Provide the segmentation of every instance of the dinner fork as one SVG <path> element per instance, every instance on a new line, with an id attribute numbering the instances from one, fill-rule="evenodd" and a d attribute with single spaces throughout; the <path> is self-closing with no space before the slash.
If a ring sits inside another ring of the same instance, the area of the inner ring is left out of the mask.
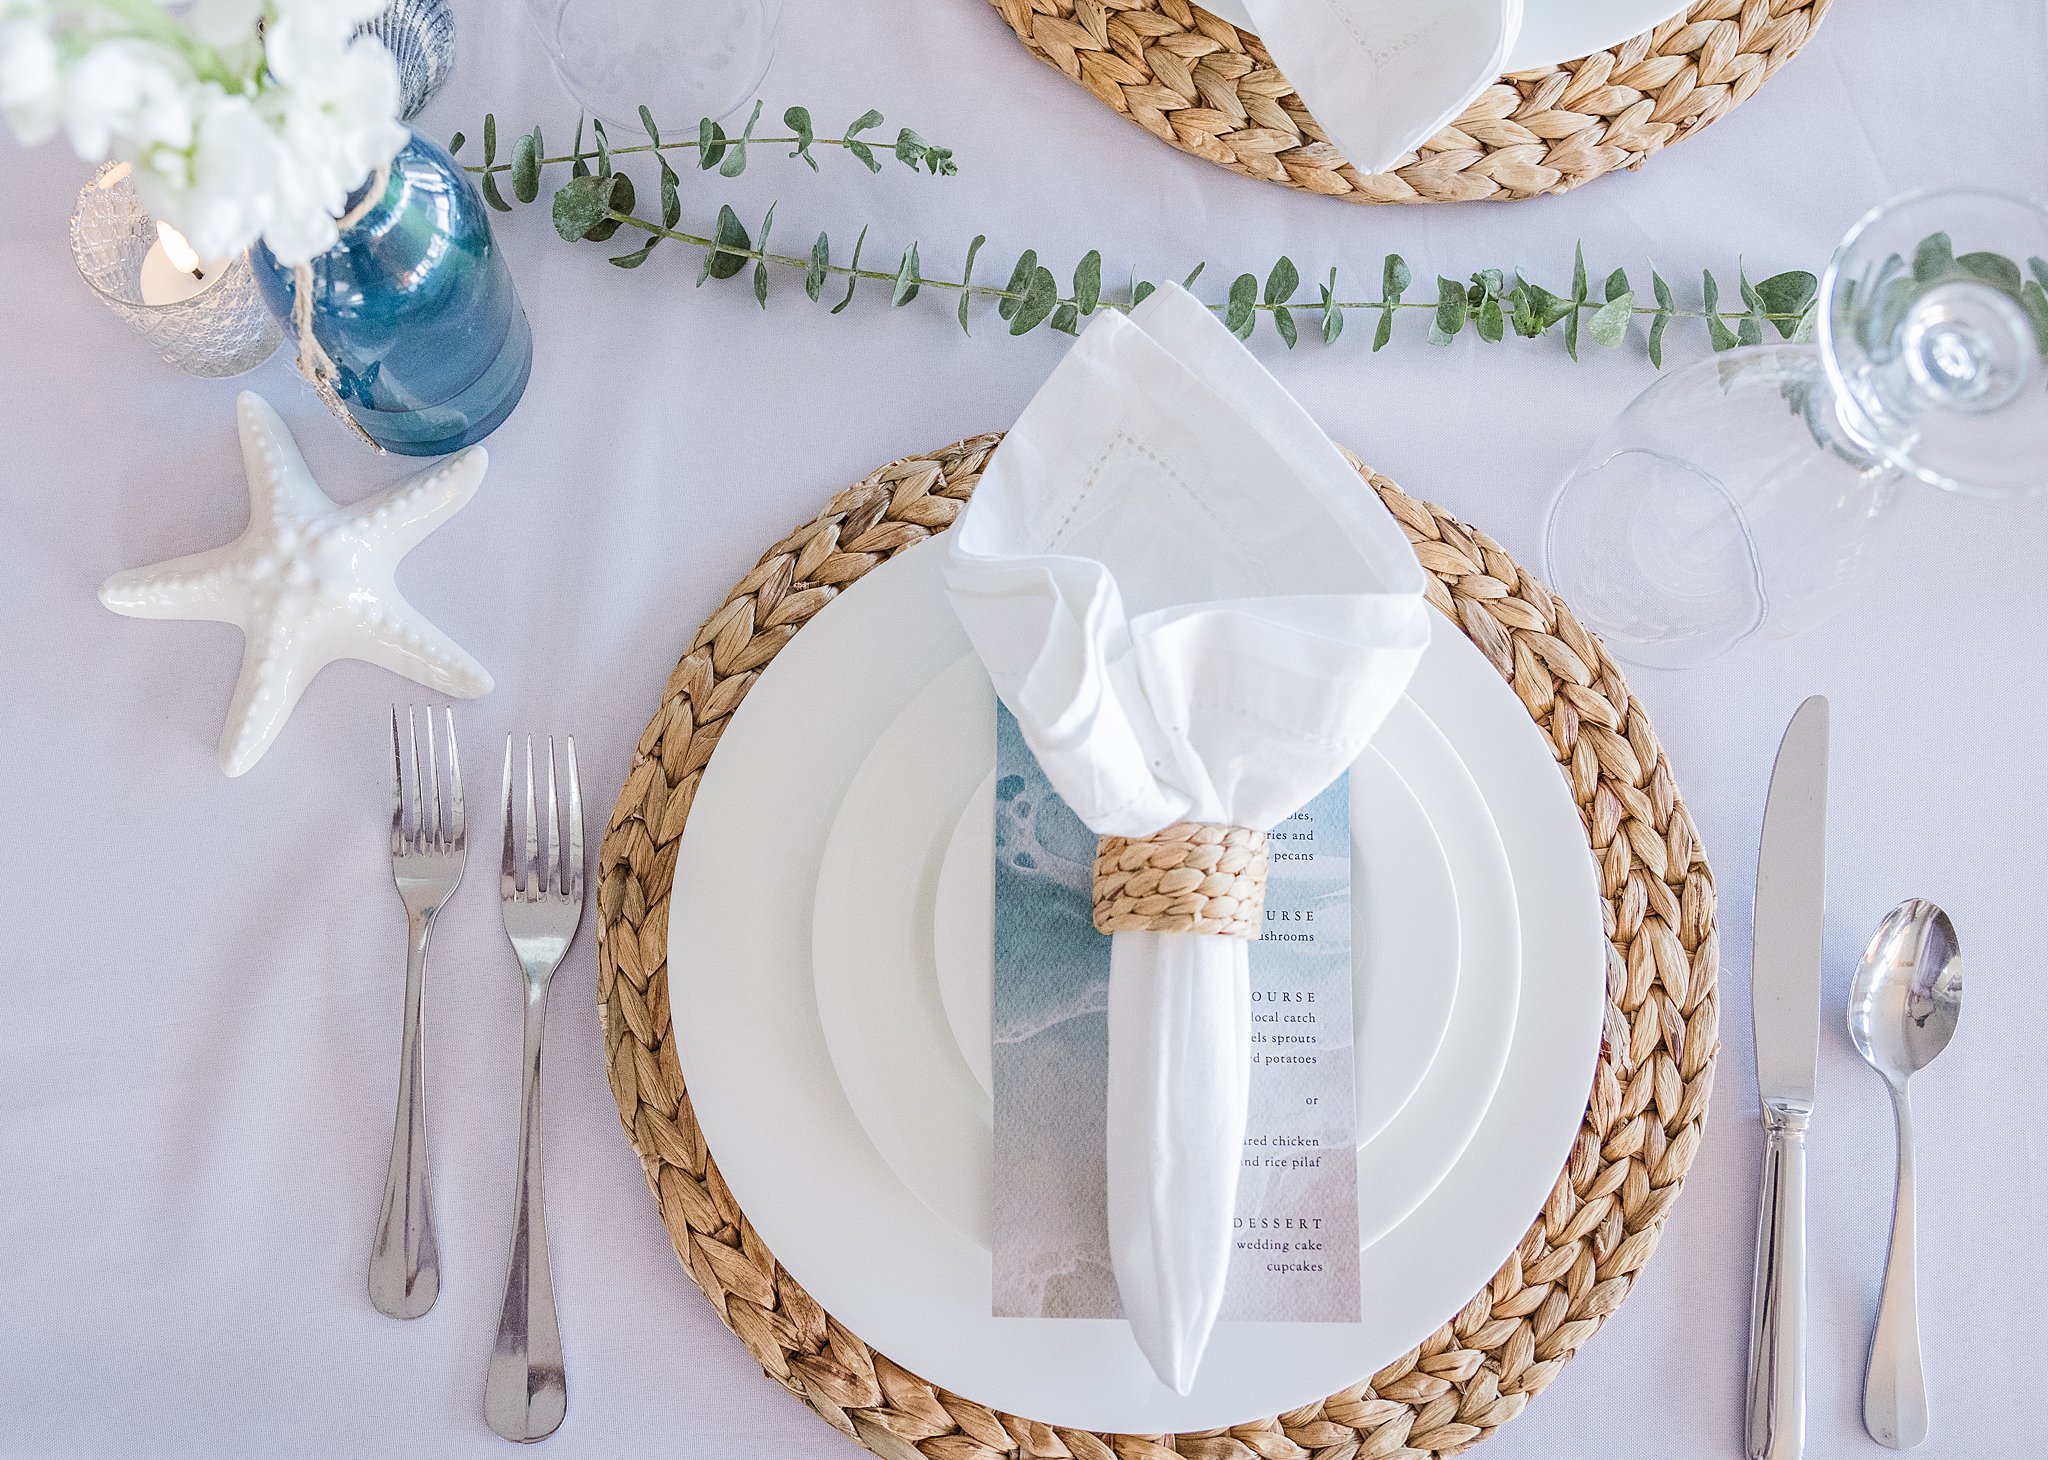
<path id="1" fill-rule="evenodd" d="M 540 1079 L 544 1018 L 550 981 L 581 923 L 584 891 L 582 807 L 573 736 L 567 740 L 567 839 L 557 803 L 554 743 L 548 739 L 546 820 L 537 819 L 532 737 L 525 746 L 525 829 L 522 854 L 517 850 L 513 812 L 513 743 L 508 735 L 504 769 L 501 898 L 505 928 L 523 971 L 525 992 L 523 1087 L 513 1235 L 499 1326 L 487 1372 L 484 1401 L 487 1422 L 498 1435 L 523 1443 L 544 1438 L 558 1427 L 566 1414 L 566 1387 L 545 1230 L 540 1112 Z"/>
<path id="2" fill-rule="evenodd" d="M 424 976 L 429 942 L 437 915 L 459 884 L 466 860 L 464 804 L 452 711 L 446 711 L 448 805 L 442 807 L 440 762 L 431 711 L 425 716 L 427 751 L 423 785 L 415 713 L 407 707 L 405 746 L 401 748 L 396 705 L 392 706 L 392 793 L 391 848 L 395 881 L 407 913 L 409 933 L 401 1064 L 393 1139 L 369 1268 L 369 1292 L 376 1309 L 394 1318 L 416 1318 L 429 1311 L 439 1292 L 438 1251 L 431 1206 L 422 1073 L 421 1031 Z M 410 818 L 405 786 L 410 779 Z"/>

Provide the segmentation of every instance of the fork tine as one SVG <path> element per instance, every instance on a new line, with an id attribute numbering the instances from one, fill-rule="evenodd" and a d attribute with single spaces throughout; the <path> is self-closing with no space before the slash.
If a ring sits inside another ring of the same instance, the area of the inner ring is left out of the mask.
<path id="1" fill-rule="evenodd" d="M 391 854 L 395 860 L 403 851 L 402 825 L 403 821 L 402 776 L 402 764 L 396 708 L 395 702 L 391 708 L 392 783 L 391 802 Z"/>
<path id="2" fill-rule="evenodd" d="M 423 812 L 420 794 L 421 782 L 418 752 L 418 739 L 413 706 L 408 706 L 407 729 L 412 791 L 411 795 L 412 829 L 409 840 L 414 850 L 423 850 Z"/>
<path id="3" fill-rule="evenodd" d="M 545 878 L 542 872 L 537 843 L 539 832 L 536 804 L 532 737 L 527 735 L 525 747 L 526 831 L 525 838 L 525 861 L 522 875 L 528 900 L 536 899 L 545 890 Z"/>
<path id="4" fill-rule="evenodd" d="M 463 795 L 455 728 L 451 709 L 444 709 L 447 737 L 453 846 L 458 851 L 466 851 L 466 834 Z"/>
<path id="5" fill-rule="evenodd" d="M 434 718 L 430 710 L 425 719 L 427 738 L 427 815 L 422 827 L 422 839 L 427 846 L 438 850 L 444 847 L 441 838 L 443 829 Z"/>
<path id="6" fill-rule="evenodd" d="M 583 827 L 578 768 L 573 736 L 567 738 L 568 799 L 569 828 L 568 891 L 570 898 L 580 904 L 583 896 Z"/>
<path id="7" fill-rule="evenodd" d="M 501 866 L 501 900 L 511 901 L 517 892 L 512 793 L 513 737 L 508 732 L 505 747 L 502 799 L 502 822 L 503 832 Z"/>
<path id="8" fill-rule="evenodd" d="M 547 742 L 547 813 L 545 825 L 553 840 L 553 854 L 550 858 L 545 851 L 547 878 L 545 890 L 556 898 L 564 893 L 564 881 L 562 864 L 564 850 L 557 796 L 555 751 L 553 737 L 549 736 Z"/>

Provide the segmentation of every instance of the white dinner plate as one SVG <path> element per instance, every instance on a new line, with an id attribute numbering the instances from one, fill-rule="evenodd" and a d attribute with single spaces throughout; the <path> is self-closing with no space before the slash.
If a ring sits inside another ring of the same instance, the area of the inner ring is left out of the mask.
<path id="1" fill-rule="evenodd" d="M 828 837 L 813 909 L 813 969 L 825 1038 L 851 1105 L 885 1160 L 926 1203 L 985 1250 L 991 1243 L 993 1177 L 989 1055 L 992 970 L 992 770 L 985 770 L 961 805 L 972 768 L 993 766 L 994 696 L 978 661 L 968 653 L 940 672 L 891 724 L 854 777 Z M 1353 773 L 1355 1008 L 1362 1140 L 1358 1159 L 1359 1243 L 1366 1247 L 1417 1207 L 1450 1169 L 1478 1127 L 1506 1062 L 1519 990 L 1519 949 L 1512 880 L 1496 831 L 1471 776 L 1420 707 L 1404 698 Z M 1409 782 L 1420 785 L 1433 813 L 1426 814 Z M 1460 942 L 1473 952 L 1460 979 Z M 1439 829 L 1456 855 L 1447 861 Z"/>
<path id="2" fill-rule="evenodd" d="M 1683 9 L 1683 0 L 1524 0 L 1522 26 L 1504 69 L 1513 72 L 1550 67 L 1605 50 L 1657 26 Z M 1241 0 L 1202 0 L 1203 8 L 1247 31 L 1258 31 Z"/>
<path id="3" fill-rule="evenodd" d="M 733 715 L 703 776 L 680 847 L 669 913 L 669 988 L 678 1055 L 703 1135 L 753 1230 L 808 1292 L 847 1329 L 929 1381 L 993 1407 L 1065 1427 L 1143 1433 L 1212 1429 L 1298 1407 L 1360 1380 L 1420 1342 L 1482 1288 L 1534 1220 L 1563 1166 L 1585 1106 L 1600 1035 L 1606 959 L 1598 886 L 1576 808 L 1547 744 L 1504 682 L 1447 622 L 1418 672 L 1413 694 L 1449 732 L 1492 813 L 1514 874 L 1523 984 L 1509 1058 L 1493 1102 L 1462 1158 L 1420 1208 L 1360 1256 L 1363 1320 L 1354 1324 L 1227 1323 L 1218 1327 L 1192 1391 L 1183 1397 L 1159 1383 L 1122 1321 L 992 1319 L 990 1254 L 938 1216 L 897 1178 L 864 1132 L 833 1071 L 811 982 L 812 900 L 832 812 L 875 740 L 962 641 L 938 578 L 943 545 L 913 547 L 860 579 L 781 649 Z"/>

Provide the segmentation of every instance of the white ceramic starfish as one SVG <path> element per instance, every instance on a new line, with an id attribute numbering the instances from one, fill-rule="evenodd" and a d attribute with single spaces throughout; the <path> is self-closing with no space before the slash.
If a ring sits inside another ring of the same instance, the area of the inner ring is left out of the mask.
<path id="1" fill-rule="evenodd" d="M 220 745 L 221 764 L 230 777 L 247 772 L 274 742 L 306 686 L 322 667 L 340 658 L 363 659 L 455 697 L 472 698 L 489 693 L 493 679 L 477 661 L 419 614 L 396 589 L 393 572 L 404 555 L 471 499 L 486 472 L 487 453 L 472 446 L 368 500 L 343 508 L 320 491 L 290 433 L 270 405 L 251 391 L 238 397 L 238 418 L 250 499 L 250 523 L 237 539 L 222 547 L 116 575 L 101 586 L 101 602 L 118 613 L 144 618 L 208 620 L 236 624 L 245 635 L 244 659 Z"/>

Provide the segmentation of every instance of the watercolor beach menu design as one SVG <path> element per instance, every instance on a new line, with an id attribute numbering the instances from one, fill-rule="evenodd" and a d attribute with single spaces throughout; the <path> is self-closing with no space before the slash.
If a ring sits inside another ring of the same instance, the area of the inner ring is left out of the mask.
<path id="1" fill-rule="evenodd" d="M 1110 941 L 1091 926 L 1090 881 L 1096 838 L 1051 790 L 1007 709 L 997 708 L 993 1045 L 995 1151 L 993 1311 L 999 1316 L 1102 1318 L 1123 1316 L 1108 1255 L 1104 1146 Z M 1225 1320 L 1356 1321 L 1359 1307 L 1351 958 L 1351 859 L 1348 778 L 1342 778 L 1273 832 L 1264 935 L 1250 947 L 1253 1076 Z"/>

